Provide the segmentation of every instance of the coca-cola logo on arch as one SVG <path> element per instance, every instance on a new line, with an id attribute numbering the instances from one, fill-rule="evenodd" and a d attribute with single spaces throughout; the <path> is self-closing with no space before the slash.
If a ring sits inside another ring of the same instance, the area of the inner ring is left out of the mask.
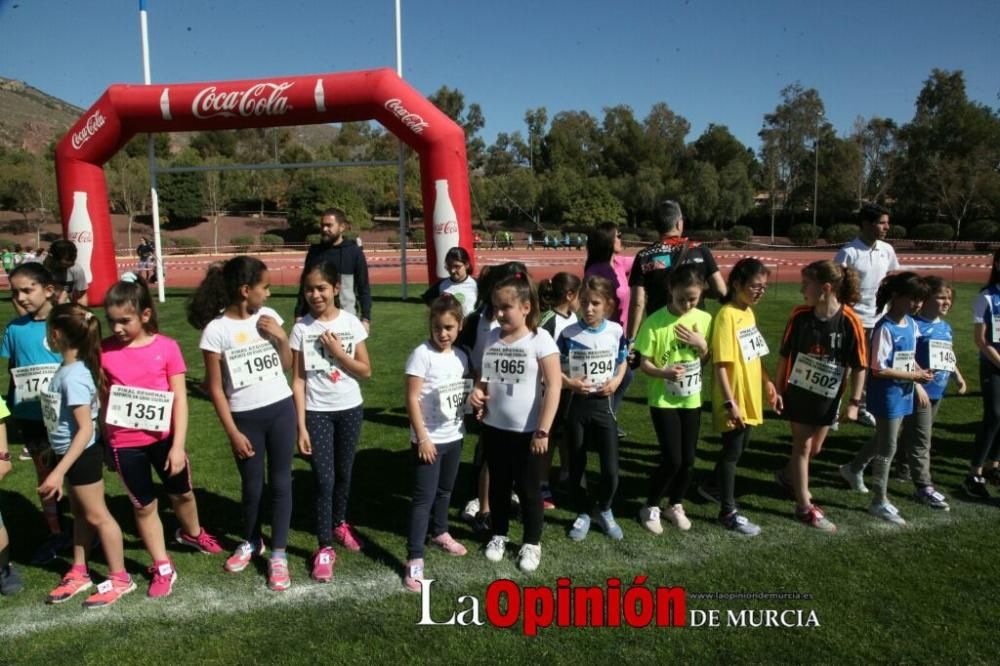
<path id="1" fill-rule="evenodd" d="M 424 120 L 422 116 L 408 111 L 403 104 L 401 99 L 397 98 L 392 98 L 385 102 L 384 107 L 399 119 L 404 125 L 417 134 L 422 134 L 423 130 L 430 126 L 428 122 Z"/>
<path id="2" fill-rule="evenodd" d="M 210 86 L 199 91 L 192 102 L 192 113 L 196 118 L 205 119 L 220 116 L 224 117 L 279 116 L 284 114 L 292 108 L 288 103 L 288 97 L 284 93 L 293 86 L 294 82 L 273 83 L 268 82 L 255 84 L 245 90 L 227 91 L 218 91 L 217 86 Z"/>
<path id="3" fill-rule="evenodd" d="M 74 149 L 78 150 L 105 125 L 106 120 L 101 111 L 97 110 L 88 118 L 83 128 L 73 134 L 71 140 L 72 145 Z"/>
<path id="4" fill-rule="evenodd" d="M 433 233 L 437 235 L 442 234 L 458 234 L 458 224 L 456 220 L 448 220 L 440 223 L 434 223 L 433 229 Z"/>
<path id="5" fill-rule="evenodd" d="M 83 230 L 76 232 L 70 232 L 67 239 L 76 244 L 80 244 L 93 243 L 93 233 L 89 230 Z"/>

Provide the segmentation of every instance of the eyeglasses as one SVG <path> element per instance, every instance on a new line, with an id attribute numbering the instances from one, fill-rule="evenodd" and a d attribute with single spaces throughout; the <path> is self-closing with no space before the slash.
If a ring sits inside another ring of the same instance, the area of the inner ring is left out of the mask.
<path id="1" fill-rule="evenodd" d="M 766 284 L 757 284 L 753 285 L 747 285 L 746 288 L 750 291 L 754 293 L 758 293 L 758 294 L 766 292 L 768 288 Z"/>

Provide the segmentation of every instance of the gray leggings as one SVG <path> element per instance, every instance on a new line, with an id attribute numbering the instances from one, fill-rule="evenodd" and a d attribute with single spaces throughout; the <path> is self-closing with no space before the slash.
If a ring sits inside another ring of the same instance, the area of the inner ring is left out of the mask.
<path id="1" fill-rule="evenodd" d="M 974 446 L 974 456 L 971 462 L 973 467 L 983 467 L 987 461 L 995 461 L 1000 460 L 1000 371 L 991 362 L 980 359 L 980 366 L 979 371 L 983 409 L 983 416 L 982 425 L 977 434 Z"/>
<path id="2" fill-rule="evenodd" d="M 900 440 L 900 455 L 908 468 L 911 479 L 919 487 L 932 485 L 930 470 L 930 460 L 933 425 L 941 403 L 941 399 L 933 400 L 928 407 L 921 407 L 915 403 L 913 414 L 904 418 L 902 426 L 902 436 Z"/>
<path id="3" fill-rule="evenodd" d="M 887 501 L 887 486 L 891 464 L 897 448 L 897 442 L 904 417 L 888 418 L 878 417 L 876 423 L 876 432 L 868 441 L 850 463 L 851 472 L 860 473 L 871 463 L 872 469 L 872 482 L 873 488 L 872 503 L 877 504 Z"/>
<path id="4" fill-rule="evenodd" d="M 261 538 L 261 526 L 260 509 L 265 479 L 265 466 L 270 487 L 272 507 L 272 549 L 285 549 L 292 511 L 291 468 L 297 433 L 295 410 L 292 397 L 253 410 L 231 413 L 237 429 L 250 441 L 255 455 L 245 459 L 235 458 L 241 476 L 242 488 L 241 506 L 243 518 L 244 539 L 253 544 Z"/>
<path id="5" fill-rule="evenodd" d="M 320 547 L 331 546 L 333 542 L 331 534 L 333 528 L 345 522 L 350 489 L 353 464 L 363 422 L 363 405 L 352 408 L 333 412 L 306 411 L 306 425 L 312 447 L 312 455 L 310 460 L 317 486 L 315 506 L 317 539 Z"/>

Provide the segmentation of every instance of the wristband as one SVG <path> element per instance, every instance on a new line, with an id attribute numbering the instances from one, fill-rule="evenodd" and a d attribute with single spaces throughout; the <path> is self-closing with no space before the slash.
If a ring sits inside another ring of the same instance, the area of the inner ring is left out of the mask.
<path id="1" fill-rule="evenodd" d="M 861 407 L 861 400 L 851 398 L 847 403 L 851 406 L 857 407 Z"/>
<path id="2" fill-rule="evenodd" d="M 542 429 L 537 429 L 534 433 L 534 439 L 547 439 L 549 436 L 549 431 Z"/>
<path id="3" fill-rule="evenodd" d="M 0 461 L 5 462 L 10 462 L 11 460 L 11 455 L 9 451 L 4 451 L 0 452 Z"/>
<path id="4" fill-rule="evenodd" d="M 726 409 L 730 409 L 735 404 L 733 400 L 727 400 L 722 403 L 722 406 Z"/>

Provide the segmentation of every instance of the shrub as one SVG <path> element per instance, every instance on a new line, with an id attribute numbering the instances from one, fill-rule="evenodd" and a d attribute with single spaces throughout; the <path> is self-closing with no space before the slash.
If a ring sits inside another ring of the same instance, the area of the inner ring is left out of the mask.
<path id="1" fill-rule="evenodd" d="M 946 241 L 952 240 L 954 236 L 954 230 L 951 225 L 942 223 L 924 223 L 916 226 L 911 230 L 910 237 L 917 240 L 923 240 Z"/>
<path id="2" fill-rule="evenodd" d="M 195 254 L 199 252 L 202 246 L 200 240 L 196 238 L 187 236 L 181 236 L 172 238 L 173 245 L 177 250 L 179 254 Z"/>
<path id="3" fill-rule="evenodd" d="M 308 234 L 305 238 L 305 242 L 312 244 L 317 244 L 321 242 L 322 238 L 318 232 L 314 234 Z"/>
<path id="4" fill-rule="evenodd" d="M 903 239 L 907 238 L 907 229 L 900 225 L 890 225 L 887 235 L 888 238 L 897 239 Z"/>
<path id="5" fill-rule="evenodd" d="M 413 228 L 410 230 L 409 241 L 411 243 L 424 243 L 426 239 L 425 229 L 421 228 Z"/>
<path id="6" fill-rule="evenodd" d="M 711 242 L 723 240 L 724 234 L 720 231 L 712 229 L 697 229 L 690 231 L 687 235 L 690 239 L 703 242 Z"/>
<path id="7" fill-rule="evenodd" d="M 1000 225 L 991 220 L 978 220 L 965 225 L 961 235 L 963 240 L 978 241 L 992 241 L 997 239 L 998 234 L 1000 234 Z"/>
<path id="8" fill-rule="evenodd" d="M 788 236 L 792 243 L 801 246 L 806 246 L 815 244 L 820 235 L 820 229 L 809 223 L 799 223 L 791 226 L 788 230 Z"/>
<path id="9" fill-rule="evenodd" d="M 623 242 L 628 243 L 641 243 L 643 240 L 641 236 L 636 233 L 628 232 L 626 233 L 622 233 L 621 238 Z"/>
<path id="10" fill-rule="evenodd" d="M 737 243 L 749 243 L 752 239 L 753 233 L 753 229 L 750 227 L 742 225 L 735 225 L 726 232 L 726 238 Z"/>
<path id="11" fill-rule="evenodd" d="M 237 253 L 243 253 L 247 252 L 252 248 L 253 248 L 256 242 L 256 238 L 251 235 L 240 235 L 230 239 L 230 243 L 234 248 Z"/>
<path id="12" fill-rule="evenodd" d="M 283 238 L 274 234 L 262 234 L 259 239 L 260 246 L 263 251 L 273 251 L 278 249 L 283 246 L 284 242 Z"/>
<path id="13" fill-rule="evenodd" d="M 4 238 L 0 238 L 0 249 L 3 249 L 9 247 L 13 248 L 16 244 L 14 241 Z"/>
<path id="14" fill-rule="evenodd" d="M 842 223 L 840 224 L 835 224 L 829 227 L 824 231 L 823 236 L 825 240 L 832 244 L 842 244 L 855 238 L 860 233 L 860 226 L 848 223 Z"/>

